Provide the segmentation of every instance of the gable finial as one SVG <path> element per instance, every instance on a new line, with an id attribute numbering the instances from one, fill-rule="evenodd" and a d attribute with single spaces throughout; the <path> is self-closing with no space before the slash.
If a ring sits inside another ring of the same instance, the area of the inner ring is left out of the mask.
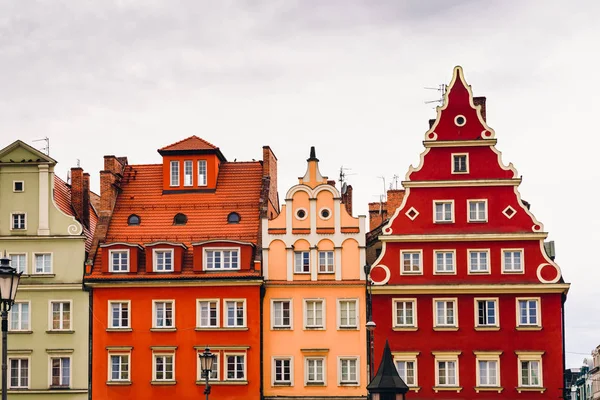
<path id="1" fill-rule="evenodd" d="M 309 161 L 319 161 L 316 157 L 316 153 L 315 146 L 311 146 L 310 153 L 310 157 L 306 160 Z"/>

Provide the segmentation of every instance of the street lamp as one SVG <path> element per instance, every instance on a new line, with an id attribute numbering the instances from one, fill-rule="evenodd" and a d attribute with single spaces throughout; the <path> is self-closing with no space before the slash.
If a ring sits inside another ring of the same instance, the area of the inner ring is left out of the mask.
<path id="1" fill-rule="evenodd" d="M 8 312 L 14 303 L 15 298 L 20 279 L 22 273 L 17 273 L 16 269 L 10 266 L 10 259 L 6 257 L 6 251 L 4 257 L 0 259 L 0 292 L 1 314 L 2 324 L 1 322 L 2 338 L 2 400 L 7 400 L 7 345 L 8 319 Z"/>
<path id="2" fill-rule="evenodd" d="M 206 396 L 206 400 L 209 400 L 209 395 L 211 391 L 211 387 L 209 384 L 209 379 L 213 366 L 216 357 L 215 354 L 211 353 L 209 348 L 207 346 L 203 353 L 199 355 L 201 366 L 201 370 L 205 377 L 206 384 L 204 392 Z"/>

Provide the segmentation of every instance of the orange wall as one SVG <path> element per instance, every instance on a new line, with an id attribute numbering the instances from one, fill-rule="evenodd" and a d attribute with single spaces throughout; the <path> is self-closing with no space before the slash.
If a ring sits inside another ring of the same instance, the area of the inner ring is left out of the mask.
<path id="1" fill-rule="evenodd" d="M 196 155 L 178 155 L 174 156 L 163 156 L 163 190 L 179 190 L 202 189 L 215 189 L 219 170 L 219 161 L 216 155 L 204 155 L 200 156 Z M 206 160 L 207 167 L 207 185 L 203 186 L 198 185 L 198 160 Z M 170 161 L 179 161 L 179 186 L 170 186 Z M 184 161 L 191 160 L 193 167 L 193 186 L 184 186 Z"/>

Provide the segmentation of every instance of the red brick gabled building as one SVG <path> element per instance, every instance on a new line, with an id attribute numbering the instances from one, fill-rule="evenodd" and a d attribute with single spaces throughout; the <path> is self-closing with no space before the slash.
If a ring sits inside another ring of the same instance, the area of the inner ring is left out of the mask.
<path id="1" fill-rule="evenodd" d="M 563 305 L 569 285 L 564 282 L 559 267 L 545 251 L 544 241 L 548 235 L 521 198 L 518 189 L 521 180 L 512 164 L 504 165 L 496 145 L 495 133 L 486 123 L 481 107 L 475 104 L 470 87 L 465 82 L 461 67 L 456 67 L 445 97 L 445 101 L 424 140 L 425 148 L 418 167 L 411 167 L 403 183 L 404 197 L 379 236 L 382 248 L 370 274 L 373 283 L 373 319 L 377 325 L 375 332 L 375 366 L 388 338 L 400 374 L 413 391 L 412 399 L 479 399 L 483 398 L 528 399 L 557 398 L 562 397 L 563 375 Z"/>
<path id="2" fill-rule="evenodd" d="M 260 399 L 260 289 L 262 281 L 260 265 L 261 217 L 278 213 L 276 182 L 277 160 L 268 146 L 263 147 L 263 161 L 228 162 L 218 147 L 194 136 L 158 150 L 163 159 L 162 164 L 129 165 L 126 158 L 105 157 L 105 170 L 101 172 L 101 194 L 100 219 L 96 233 L 93 258 L 84 282 L 93 292 L 92 381 L 94 399 L 159 398 L 201 398 L 204 387 L 197 356 L 207 346 L 218 356 L 211 378 L 213 397 L 221 399 Z"/>

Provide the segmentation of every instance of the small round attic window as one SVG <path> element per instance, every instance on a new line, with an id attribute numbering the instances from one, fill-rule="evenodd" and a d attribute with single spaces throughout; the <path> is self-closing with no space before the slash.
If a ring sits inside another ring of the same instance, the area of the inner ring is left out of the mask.
<path id="1" fill-rule="evenodd" d="M 228 215 L 227 222 L 231 224 L 235 224 L 240 222 L 241 217 L 240 216 L 237 212 L 233 212 Z"/>
<path id="2" fill-rule="evenodd" d="M 328 220 L 331 216 L 331 211 L 327 208 L 322 208 L 320 211 L 320 215 L 323 220 Z"/>
<path id="3" fill-rule="evenodd" d="M 134 214 L 133 214 L 128 217 L 128 225 L 133 226 L 141 225 L 140 224 L 141 221 L 139 216 Z"/>
<path id="4" fill-rule="evenodd" d="M 299 220 L 303 220 L 306 218 L 307 214 L 306 210 L 303 208 L 298 208 L 296 211 L 296 218 Z"/>
<path id="5" fill-rule="evenodd" d="M 174 225 L 184 225 L 187 223 L 187 219 L 188 220 L 186 215 L 182 213 L 179 213 L 175 215 L 173 222 Z"/>
<path id="6" fill-rule="evenodd" d="M 465 125 L 466 123 L 466 119 L 463 115 L 459 115 L 455 117 L 454 121 L 457 126 L 461 127 Z"/>

